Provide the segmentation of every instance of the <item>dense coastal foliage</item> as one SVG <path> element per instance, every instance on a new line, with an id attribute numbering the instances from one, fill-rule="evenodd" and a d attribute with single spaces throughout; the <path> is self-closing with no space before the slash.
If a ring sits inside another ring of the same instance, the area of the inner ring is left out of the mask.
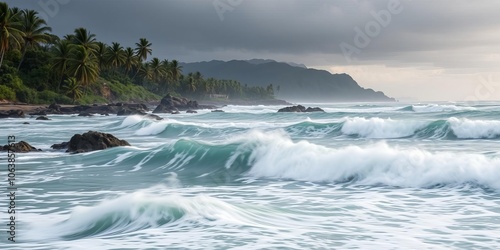
<path id="1" fill-rule="evenodd" d="M 63 104 L 76 103 L 87 103 L 119 101 L 149 101 L 158 100 L 168 92 L 199 99 L 273 99 L 274 91 L 272 84 L 266 87 L 250 87 L 231 80 L 205 79 L 199 72 L 182 75 L 182 68 L 176 60 L 152 58 L 152 44 L 146 38 L 140 38 L 134 47 L 125 47 L 117 42 L 107 44 L 97 40 L 96 35 L 84 28 L 76 28 L 72 34 L 68 34 L 61 38 L 51 33 L 51 29 L 36 11 L 11 8 L 5 3 L 0 3 L 0 100 L 16 101 L 26 103 L 48 103 L 55 102 Z"/>

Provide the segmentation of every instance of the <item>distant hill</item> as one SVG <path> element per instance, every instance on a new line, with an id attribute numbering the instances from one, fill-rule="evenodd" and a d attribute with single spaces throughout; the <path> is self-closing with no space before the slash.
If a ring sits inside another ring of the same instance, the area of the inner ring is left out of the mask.
<path id="1" fill-rule="evenodd" d="M 289 63 L 283 63 L 270 60 L 253 59 L 248 61 L 235 60 L 226 62 L 222 61 L 196 62 L 198 63 L 181 63 L 184 74 L 190 73 L 199 72 L 205 77 L 211 77 L 219 79 L 227 79 L 236 80 L 249 86 L 266 86 L 273 83 L 276 96 L 279 98 L 291 101 L 331 102 L 350 101 L 394 101 L 394 99 L 387 97 L 384 93 L 360 87 L 348 74 L 332 74 L 324 70 L 308 69 L 304 65 Z M 279 91 L 276 90 L 279 85 Z"/>

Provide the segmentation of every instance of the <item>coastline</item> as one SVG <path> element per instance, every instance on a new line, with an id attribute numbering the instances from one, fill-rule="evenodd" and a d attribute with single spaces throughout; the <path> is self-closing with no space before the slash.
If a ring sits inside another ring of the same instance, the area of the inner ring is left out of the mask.
<path id="1" fill-rule="evenodd" d="M 283 100 L 274 99 L 272 100 L 215 100 L 204 100 L 198 101 L 200 105 L 214 106 L 218 108 L 223 107 L 229 105 L 252 106 L 262 105 L 266 106 L 277 105 L 291 105 L 291 103 Z M 20 110 L 25 113 L 29 113 L 39 111 L 44 109 L 48 109 L 50 104 L 32 104 L 10 103 L 0 103 L 0 112 L 3 112 L 13 110 Z M 143 102 L 145 104 L 153 109 L 160 104 L 160 101 L 148 102 Z M 60 105 L 61 107 L 66 108 L 71 108 L 76 107 L 81 105 Z M 138 103 L 125 103 L 128 104 L 137 104 L 142 102 L 137 102 Z M 87 106 L 93 106 L 92 104 Z"/>

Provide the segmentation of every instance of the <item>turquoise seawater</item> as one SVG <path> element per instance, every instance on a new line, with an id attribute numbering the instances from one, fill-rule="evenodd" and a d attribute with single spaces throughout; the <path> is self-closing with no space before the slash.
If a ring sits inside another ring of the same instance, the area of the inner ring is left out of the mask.
<path id="1" fill-rule="evenodd" d="M 5 194 L 0 201 L 2 231 L 0 249 L 312 249 L 500 249 L 500 103 L 470 103 L 403 104 L 399 103 L 368 104 L 364 103 L 332 104 L 307 104 L 323 108 L 326 113 L 276 113 L 281 106 L 229 106 L 222 108 L 226 113 L 213 113 L 204 109 L 197 114 L 161 115 L 166 120 L 156 121 L 139 117 L 96 116 L 88 118 L 66 115 L 52 115 L 50 121 L 37 121 L 33 118 L 0 120 L 0 144 L 7 144 L 7 135 L 15 135 L 17 141 L 23 140 L 44 151 L 16 155 L 16 185 L 16 243 L 7 242 L 7 201 Z M 71 155 L 61 150 L 51 150 L 50 145 L 67 141 L 76 133 L 83 133 L 90 130 L 110 133 L 129 142 L 132 146 Z M 7 153 L 1 153 L 0 189 L 7 194 Z"/>

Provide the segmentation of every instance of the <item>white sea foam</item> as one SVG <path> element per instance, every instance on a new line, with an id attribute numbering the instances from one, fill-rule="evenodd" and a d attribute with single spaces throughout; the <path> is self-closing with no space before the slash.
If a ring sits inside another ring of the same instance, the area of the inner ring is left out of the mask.
<path id="1" fill-rule="evenodd" d="M 217 221 L 221 220 L 225 223 L 244 224 L 252 224 L 247 215 L 237 207 L 215 198 L 204 195 L 200 195 L 193 197 L 186 197 L 179 195 L 154 195 L 147 191 L 138 191 L 131 194 L 123 195 L 115 199 L 107 199 L 94 206 L 79 206 L 74 208 L 70 217 L 66 220 L 50 226 L 45 224 L 43 229 L 34 224 L 30 234 L 30 240 L 66 237 L 78 239 L 97 236 L 114 235 L 122 233 L 132 232 L 149 228 L 156 228 L 168 223 L 174 226 L 185 221 L 189 223 L 205 221 Z"/>
<path id="2" fill-rule="evenodd" d="M 422 113 L 441 112 L 463 111 L 472 110 L 476 110 L 476 108 L 472 107 L 468 107 L 452 105 L 446 105 L 432 104 L 428 104 L 426 105 L 413 105 L 412 108 L 414 112 Z"/>
<path id="3" fill-rule="evenodd" d="M 479 154 L 443 152 L 431 152 L 417 148 L 403 149 L 388 146 L 385 142 L 362 147 L 354 146 L 339 148 L 330 148 L 310 143 L 306 141 L 294 142 L 281 134 L 264 134 L 257 131 L 248 136 L 250 140 L 256 140 L 250 157 L 251 169 L 248 174 L 253 177 L 282 178 L 304 181 L 325 182 L 341 182 L 355 179 L 359 184 L 374 185 L 379 184 L 404 187 L 430 187 L 436 185 L 446 185 L 463 184 L 471 182 L 491 187 L 500 190 L 500 158 L 492 158 Z"/>
<path id="4" fill-rule="evenodd" d="M 460 119 L 452 117 L 447 120 L 453 132 L 458 138 L 465 139 L 495 138 L 500 136 L 500 121 L 492 120 L 478 120 Z"/>
<path id="5" fill-rule="evenodd" d="M 121 127 L 129 127 L 137 124 L 146 119 L 142 117 L 137 115 L 131 115 L 133 116 L 128 116 L 125 118 L 120 126 Z"/>
<path id="6" fill-rule="evenodd" d="M 344 123 L 341 130 L 343 134 L 352 135 L 357 135 L 368 138 L 399 138 L 413 135 L 416 131 L 428 125 L 428 122 L 422 121 L 407 121 L 387 119 L 382 119 L 377 117 L 368 119 L 366 118 L 354 117 L 356 118 L 345 118 Z"/>

